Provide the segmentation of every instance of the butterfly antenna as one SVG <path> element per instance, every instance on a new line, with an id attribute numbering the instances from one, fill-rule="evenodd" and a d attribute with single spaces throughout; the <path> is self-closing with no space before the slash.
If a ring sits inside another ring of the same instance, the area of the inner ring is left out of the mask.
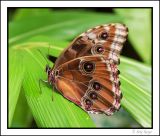
<path id="1" fill-rule="evenodd" d="M 38 50 L 45 60 L 46 60 L 48 66 L 49 64 L 49 62 L 41 51 L 38 49 Z"/>
<path id="2" fill-rule="evenodd" d="M 55 63 L 56 59 L 58 58 L 56 57 L 55 57 L 49 54 L 50 49 L 51 45 L 50 43 L 49 45 L 47 57 L 48 59 L 49 60 L 54 63 Z"/>
<path id="3" fill-rule="evenodd" d="M 48 54 L 49 56 L 49 52 L 50 50 L 51 44 L 49 42 Z"/>

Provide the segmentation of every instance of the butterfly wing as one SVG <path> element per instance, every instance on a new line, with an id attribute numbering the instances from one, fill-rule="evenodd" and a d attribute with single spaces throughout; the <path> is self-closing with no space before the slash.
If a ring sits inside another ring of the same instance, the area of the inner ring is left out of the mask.
<path id="1" fill-rule="evenodd" d="M 59 65 L 64 64 L 64 63 L 79 57 L 86 56 L 101 55 L 105 55 L 109 59 L 113 59 L 116 61 L 118 61 L 119 55 L 122 49 L 124 43 L 128 34 L 128 29 L 125 25 L 121 24 L 106 24 L 104 25 L 98 26 L 87 31 L 83 33 L 73 40 L 73 42 L 62 52 L 60 56 L 57 60 L 54 68 L 56 69 Z"/>
<path id="2" fill-rule="evenodd" d="M 84 109 L 85 111 L 97 113 L 104 113 L 108 115 L 111 115 L 120 108 L 120 102 L 122 95 L 120 89 L 120 85 L 117 65 L 119 60 L 119 56 L 122 49 L 124 43 L 128 34 L 128 30 L 126 26 L 121 24 L 109 24 L 107 25 L 103 25 L 90 29 L 74 39 L 72 43 L 65 49 L 57 60 L 56 60 L 54 68 L 52 70 L 51 74 L 55 73 L 54 84 L 57 89 L 64 97 L 78 105 Z"/>
<path id="3" fill-rule="evenodd" d="M 112 113 L 116 111 L 120 108 L 121 90 L 120 92 L 117 64 L 114 62 L 107 59 L 109 58 L 103 55 L 94 55 L 96 56 L 92 56 L 80 57 L 67 62 L 59 66 L 56 70 L 55 85 L 57 89 L 66 98 L 70 100 L 84 109 L 85 111 L 97 113 L 104 113 L 108 115 L 112 115 Z"/>

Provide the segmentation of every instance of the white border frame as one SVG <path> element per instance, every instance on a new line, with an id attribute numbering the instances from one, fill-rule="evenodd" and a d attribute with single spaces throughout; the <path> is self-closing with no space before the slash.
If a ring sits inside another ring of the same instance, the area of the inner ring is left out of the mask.
<path id="1" fill-rule="evenodd" d="M 159 27 L 159 1 L 115 1 L 117 2 L 111 1 L 1 1 L 1 41 L 1 75 L 2 73 L 1 80 L 1 129 L 2 135 L 23 135 L 21 134 L 34 135 L 61 135 L 59 134 L 72 135 L 78 134 L 85 135 L 130 135 L 128 134 L 137 135 L 155 135 L 159 134 L 159 76 L 158 78 L 159 72 L 159 31 L 158 33 Z M 153 7 L 153 82 L 153 117 L 153 129 L 115 129 L 117 130 L 111 129 L 7 129 L 7 7 L 104 7 L 106 4 L 106 7 Z"/>

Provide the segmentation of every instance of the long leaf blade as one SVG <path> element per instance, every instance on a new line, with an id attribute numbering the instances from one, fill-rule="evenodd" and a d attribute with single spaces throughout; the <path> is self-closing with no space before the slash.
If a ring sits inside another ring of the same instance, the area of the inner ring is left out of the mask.
<path id="1" fill-rule="evenodd" d="M 9 99 L 9 126 L 11 126 L 12 121 L 15 109 L 18 99 L 24 76 L 24 68 L 22 62 L 23 61 L 20 61 L 21 56 L 20 52 L 14 51 L 16 50 L 9 49 L 9 93 L 8 91 Z"/>
<path id="2" fill-rule="evenodd" d="M 122 84 L 121 88 L 124 96 L 124 99 L 122 99 L 122 104 L 125 109 L 130 113 L 132 114 L 132 115 L 142 126 L 147 127 L 151 127 L 152 124 L 151 123 L 152 118 L 151 111 L 151 70 L 148 66 L 142 65 L 143 64 L 137 62 L 130 59 L 128 59 L 122 58 L 122 64 L 120 65 L 120 69 L 122 74 L 121 79 Z M 134 77 L 133 75 L 134 73 Z"/>

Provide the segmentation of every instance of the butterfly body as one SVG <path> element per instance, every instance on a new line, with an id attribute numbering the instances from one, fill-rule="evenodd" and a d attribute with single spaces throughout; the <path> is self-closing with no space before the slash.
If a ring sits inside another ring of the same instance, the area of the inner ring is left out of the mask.
<path id="1" fill-rule="evenodd" d="M 119 56 L 126 38 L 128 31 L 127 27 L 121 24 L 107 24 L 109 25 L 104 25 L 96 27 L 87 31 L 79 36 L 62 52 L 60 56 L 56 61 L 54 67 L 51 69 L 47 69 L 48 77 L 48 82 L 54 86 L 55 86 L 58 91 L 66 98 L 82 108 L 83 109 L 88 112 L 95 113 L 104 113 L 107 115 L 111 115 L 120 108 L 120 101 L 122 97 L 122 94 L 120 90 L 120 86 L 118 66 L 119 62 Z"/>

